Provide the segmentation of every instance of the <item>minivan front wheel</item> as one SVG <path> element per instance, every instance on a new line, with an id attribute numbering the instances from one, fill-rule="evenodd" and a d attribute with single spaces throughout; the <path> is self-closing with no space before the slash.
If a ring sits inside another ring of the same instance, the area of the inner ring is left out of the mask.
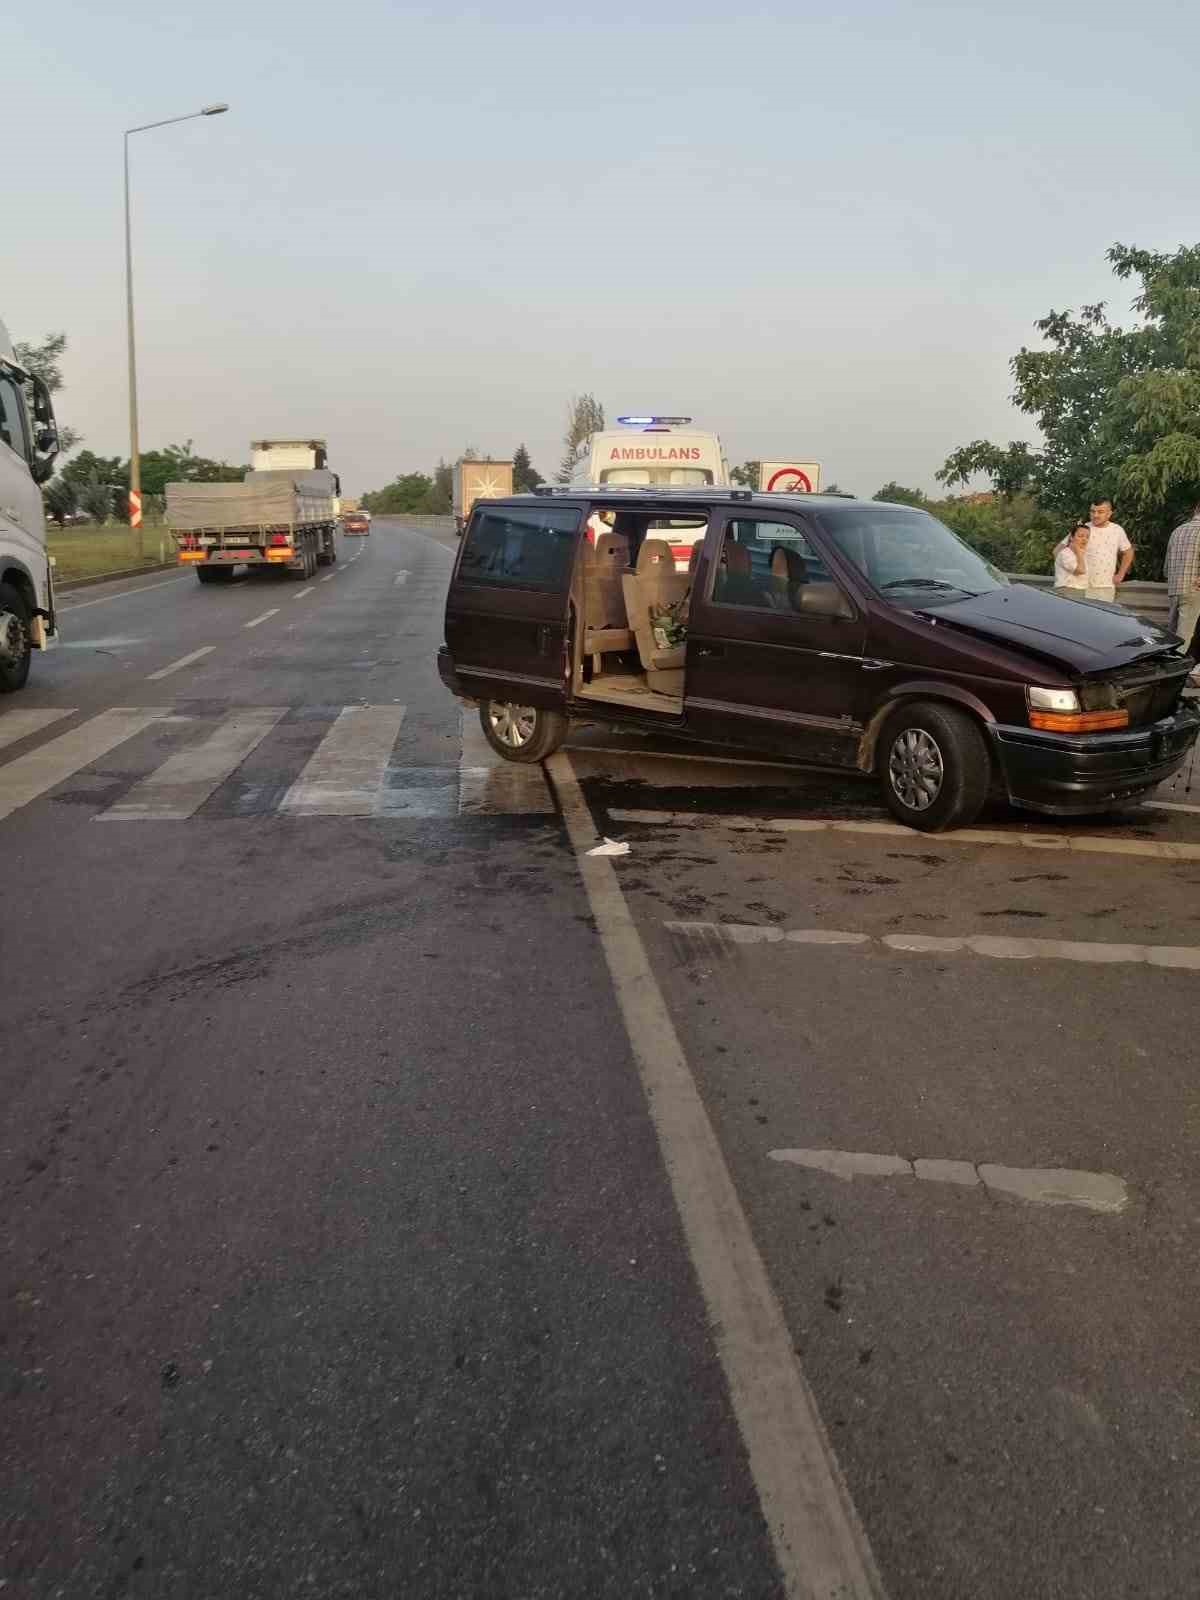
<path id="1" fill-rule="evenodd" d="M 484 734 L 492 748 L 507 760 L 522 763 L 540 762 L 557 750 L 566 735 L 567 719 L 558 713 L 531 706 L 493 700 L 482 702 L 480 709 L 480 720 Z"/>
<path id="2" fill-rule="evenodd" d="M 899 821 L 919 831 L 938 832 L 969 825 L 977 816 L 987 796 L 992 772 L 984 737 L 973 718 L 955 707 L 931 702 L 917 702 L 901 707 L 887 722 L 879 743 L 878 770 L 886 805 Z"/>

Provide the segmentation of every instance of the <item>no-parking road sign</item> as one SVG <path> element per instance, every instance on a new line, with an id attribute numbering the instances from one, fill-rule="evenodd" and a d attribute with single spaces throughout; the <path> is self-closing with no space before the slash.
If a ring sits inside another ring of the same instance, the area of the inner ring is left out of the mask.
<path id="1" fill-rule="evenodd" d="M 820 480 L 820 465 L 816 463 L 778 462 L 765 462 L 760 462 L 759 483 L 759 492 L 798 493 L 818 492 Z"/>

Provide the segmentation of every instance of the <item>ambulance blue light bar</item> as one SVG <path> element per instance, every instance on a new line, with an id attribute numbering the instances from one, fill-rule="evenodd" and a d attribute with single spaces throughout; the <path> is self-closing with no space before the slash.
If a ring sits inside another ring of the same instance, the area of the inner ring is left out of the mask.
<path id="1" fill-rule="evenodd" d="M 672 425 L 681 426 L 689 424 L 694 420 L 690 417 L 678 416 L 636 416 L 631 415 L 617 417 L 618 423 L 626 426 L 647 428 L 659 425 Z"/>

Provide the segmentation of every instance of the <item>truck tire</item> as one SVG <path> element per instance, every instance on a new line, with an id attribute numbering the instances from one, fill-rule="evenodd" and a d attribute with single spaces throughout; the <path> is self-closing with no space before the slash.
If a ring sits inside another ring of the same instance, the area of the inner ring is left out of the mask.
<path id="1" fill-rule="evenodd" d="M 919 701 L 901 706 L 888 721 L 879 740 L 877 769 L 887 807 L 900 822 L 919 831 L 938 832 L 971 825 L 987 798 L 991 777 L 991 762 L 983 733 L 970 714 L 942 702 Z"/>
<path id="2" fill-rule="evenodd" d="M 230 566 L 217 566 L 213 567 L 197 566 L 195 570 L 198 579 L 201 584 L 218 584 L 227 583 L 232 580 L 234 569 Z"/>
<path id="3" fill-rule="evenodd" d="M 480 703 L 480 722 L 487 741 L 504 759 L 518 763 L 534 763 L 543 761 L 559 748 L 568 730 L 568 719 L 561 714 L 534 707 L 492 700 Z"/>
<path id="4" fill-rule="evenodd" d="M 0 584 L 0 693 L 10 693 L 21 689 L 28 679 L 32 650 L 29 608 L 22 596 L 12 585 Z"/>

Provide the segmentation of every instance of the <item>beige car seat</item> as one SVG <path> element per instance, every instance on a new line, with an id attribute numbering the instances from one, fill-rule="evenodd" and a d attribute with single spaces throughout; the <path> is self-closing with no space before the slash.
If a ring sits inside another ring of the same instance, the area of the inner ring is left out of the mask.
<path id="1" fill-rule="evenodd" d="M 585 546 L 584 586 L 584 652 L 593 656 L 593 672 L 598 675 L 602 665 L 601 658 L 604 652 L 631 650 L 634 646 L 634 637 L 627 618 L 623 582 L 629 560 L 629 541 L 622 535 L 607 532 L 597 538 L 595 546 Z"/>
<path id="2" fill-rule="evenodd" d="M 688 593 L 690 582 L 688 575 L 677 573 L 670 544 L 666 540 L 645 539 L 640 549 L 635 573 L 626 573 L 623 582 L 626 610 L 649 687 L 659 693 L 682 694 L 684 674 L 685 646 L 680 645 L 664 650 L 655 641 L 651 619 L 651 609 L 681 601 Z"/>

